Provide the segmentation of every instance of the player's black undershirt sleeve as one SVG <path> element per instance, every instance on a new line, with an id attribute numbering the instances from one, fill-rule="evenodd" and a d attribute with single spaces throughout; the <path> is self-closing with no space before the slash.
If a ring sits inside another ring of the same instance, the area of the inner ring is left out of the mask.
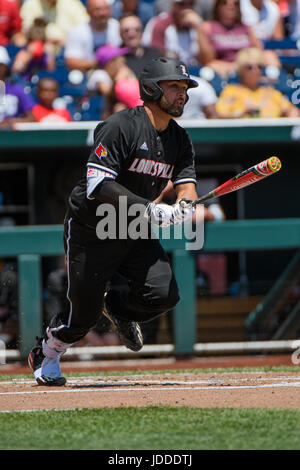
<path id="1" fill-rule="evenodd" d="M 118 208 L 119 206 L 119 196 L 127 196 L 127 203 L 128 207 L 134 204 L 140 204 L 146 206 L 151 202 L 133 193 L 126 188 L 124 186 L 113 180 L 104 180 L 101 184 L 97 186 L 93 193 L 94 197 L 101 202 L 109 203 Z"/>

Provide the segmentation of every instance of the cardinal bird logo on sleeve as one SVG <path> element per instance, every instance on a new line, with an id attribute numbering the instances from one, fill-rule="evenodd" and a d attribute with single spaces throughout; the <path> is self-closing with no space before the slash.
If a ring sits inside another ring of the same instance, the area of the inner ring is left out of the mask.
<path id="1" fill-rule="evenodd" d="M 95 152 L 99 159 L 100 158 L 107 157 L 107 149 L 100 143 L 96 149 Z"/>

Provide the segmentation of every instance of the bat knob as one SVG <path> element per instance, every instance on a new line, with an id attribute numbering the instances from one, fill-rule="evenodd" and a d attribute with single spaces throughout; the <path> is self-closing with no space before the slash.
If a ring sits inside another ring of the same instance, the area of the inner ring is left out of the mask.
<path id="1" fill-rule="evenodd" d="M 186 208 L 192 208 L 193 206 L 193 201 L 185 198 L 181 198 L 183 199 L 180 199 L 179 204 L 181 207 L 185 209 Z"/>

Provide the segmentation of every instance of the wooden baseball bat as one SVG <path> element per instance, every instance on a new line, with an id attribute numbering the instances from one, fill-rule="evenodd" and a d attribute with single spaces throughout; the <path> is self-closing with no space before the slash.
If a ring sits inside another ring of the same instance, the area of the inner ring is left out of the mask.
<path id="1" fill-rule="evenodd" d="M 238 174 L 225 182 L 213 190 L 196 200 L 191 204 L 194 206 L 203 203 L 211 199 L 233 192 L 250 185 L 267 177 L 279 171 L 281 167 L 281 162 L 275 155 L 265 160 Z"/>

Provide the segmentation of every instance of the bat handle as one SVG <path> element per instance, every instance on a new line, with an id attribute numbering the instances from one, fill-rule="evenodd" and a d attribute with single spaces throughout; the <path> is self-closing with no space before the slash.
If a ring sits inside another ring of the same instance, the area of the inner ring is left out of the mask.
<path id="1" fill-rule="evenodd" d="M 192 207 L 194 207 L 194 208 L 199 204 L 201 204 L 215 197 L 214 191 L 212 191 L 204 195 L 198 199 L 192 202 Z"/>

